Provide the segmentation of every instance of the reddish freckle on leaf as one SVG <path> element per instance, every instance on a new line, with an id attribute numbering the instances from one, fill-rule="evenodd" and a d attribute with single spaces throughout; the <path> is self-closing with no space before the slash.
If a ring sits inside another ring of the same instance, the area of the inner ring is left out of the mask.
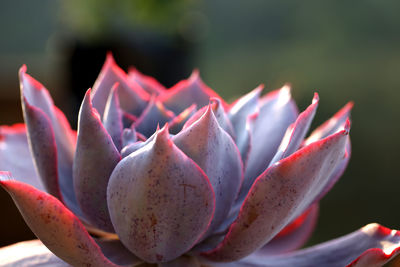
<path id="1" fill-rule="evenodd" d="M 163 259 L 163 255 L 157 254 L 156 255 L 157 261 L 162 261 Z"/>
<path id="2" fill-rule="evenodd" d="M 43 200 L 43 197 L 39 195 L 36 199 L 36 200 L 41 201 Z"/>
<path id="3" fill-rule="evenodd" d="M 152 214 L 151 221 L 151 227 L 153 227 L 158 223 L 157 219 L 154 214 Z"/>
<path id="4" fill-rule="evenodd" d="M 42 214 L 41 217 L 43 221 L 45 224 L 49 224 L 52 220 L 52 218 L 50 214 Z"/>
<path id="5" fill-rule="evenodd" d="M 258 217 L 259 215 L 256 210 L 252 207 L 251 206 L 249 213 L 248 213 L 249 215 L 248 216 L 247 225 L 251 225 Z"/>

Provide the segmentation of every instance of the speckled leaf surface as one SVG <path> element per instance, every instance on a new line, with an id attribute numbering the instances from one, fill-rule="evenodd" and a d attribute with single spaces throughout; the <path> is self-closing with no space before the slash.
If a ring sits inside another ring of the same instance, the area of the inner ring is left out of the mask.
<path id="1" fill-rule="evenodd" d="M 115 266 L 105 258 L 100 249 L 94 241 L 89 235 L 77 217 L 61 203 L 58 199 L 31 186 L 17 181 L 11 180 L 8 173 L 0 173 L 0 185 L 10 194 L 21 213 L 25 221 L 34 233 L 53 253 L 66 262 L 74 266 Z"/>
<path id="2" fill-rule="evenodd" d="M 224 240 L 216 249 L 205 254 L 208 258 L 219 261 L 233 261 L 249 255 L 269 241 L 291 221 L 302 213 L 311 203 L 323 188 L 329 177 L 344 156 L 349 124 L 346 128 L 322 140 L 315 142 L 273 165 L 259 176 L 250 190 L 240 210 L 239 216 L 231 226 Z"/>
<path id="3" fill-rule="evenodd" d="M 24 118 L 27 126 L 28 132 L 27 130 L 30 149 L 37 172 L 47 192 L 61 200 L 63 199 L 61 193 L 58 180 L 57 146 L 56 145 L 55 138 L 51 122 L 48 116 L 40 109 L 30 105 L 24 97 L 23 104 Z"/>
<path id="4" fill-rule="evenodd" d="M 237 262 L 223 263 L 218 264 L 214 263 L 209 263 L 213 266 L 218 267 L 240 267 L 244 266 L 253 267 L 285 267 L 289 266 L 304 267 L 316 266 L 333 267 L 345 266 L 352 267 L 379 267 L 383 266 L 390 261 L 398 262 L 400 251 L 400 236 L 399 231 L 389 229 L 377 224 L 370 224 L 357 231 L 339 238 L 304 249 L 293 252 L 275 256 L 267 256 L 258 254 L 254 254 Z M 389 264 L 389 266 L 397 266 L 395 262 L 393 265 Z"/>
<path id="5" fill-rule="evenodd" d="M 269 242 L 259 250 L 255 253 L 265 255 L 276 255 L 293 251 L 300 248 L 307 242 L 311 235 L 316 225 L 318 215 L 319 211 L 319 207 L 318 203 L 312 205 L 302 214 L 294 220 L 282 230 Z"/>
<path id="6" fill-rule="evenodd" d="M 172 138 L 173 142 L 189 157 L 194 160 L 207 175 L 215 192 L 216 204 L 214 217 L 208 230 L 206 236 L 211 233 L 224 219 L 228 213 L 232 204 L 236 198 L 242 182 L 243 176 L 242 164 L 239 152 L 233 140 L 220 126 L 212 110 L 211 104 L 209 105 L 203 116 L 191 125 Z"/>
<path id="7" fill-rule="evenodd" d="M 96 110 L 92 107 L 91 103 L 90 90 L 88 90 L 83 101 L 79 114 L 77 147 L 74 160 L 73 171 L 74 186 L 78 202 L 84 214 L 89 222 L 100 229 L 111 232 L 113 231 L 113 227 L 109 215 L 107 203 L 107 187 L 110 176 L 113 170 L 121 158 L 120 154 L 114 145 L 113 141 L 102 124 L 99 116 Z"/>
<path id="8" fill-rule="evenodd" d="M 24 66 L 20 69 L 19 73 L 21 96 L 22 105 L 24 107 L 26 103 L 33 107 L 41 110 L 49 118 L 54 134 L 57 151 L 58 181 L 63 198 L 64 203 L 75 213 L 81 216 L 81 212 L 77 203 L 73 188 L 72 175 L 72 166 L 76 141 L 76 133 L 72 131 L 66 118 L 62 112 L 54 106 L 53 101 L 49 93 L 42 84 L 35 80 L 30 75 L 26 74 L 26 67 Z M 26 118 L 25 112 L 24 110 L 24 117 Z M 31 143 L 37 141 L 31 140 Z M 28 139 L 30 138 L 28 132 Z M 27 130 L 29 131 L 29 126 Z"/>
<path id="9" fill-rule="evenodd" d="M 121 160 L 111 175 L 107 195 L 111 218 L 116 231 L 123 244 L 136 255 L 147 262 L 164 262 L 173 260 L 189 250 L 203 234 L 207 229 L 213 216 L 215 204 L 215 196 L 211 185 L 207 177 L 198 165 L 177 148 L 169 138 L 168 128 L 164 127 L 157 134 L 152 142 Z"/>

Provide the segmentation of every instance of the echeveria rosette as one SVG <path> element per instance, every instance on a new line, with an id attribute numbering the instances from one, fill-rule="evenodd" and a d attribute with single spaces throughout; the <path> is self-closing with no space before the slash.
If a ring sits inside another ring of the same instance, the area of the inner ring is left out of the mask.
<path id="1" fill-rule="evenodd" d="M 87 91 L 80 109 L 77 131 L 72 130 L 64 115 L 55 107 L 47 90 L 26 73 L 26 67 L 21 68 L 20 73 L 22 106 L 26 125 L 0 126 L 0 184 L 12 197 L 28 225 L 39 239 L 13 245 L 0 250 L 0 265 L 6 266 L 244 266 L 380 266 L 391 260 L 397 260 L 400 244 L 400 233 L 375 224 L 370 224 L 351 234 L 310 248 L 298 250 L 310 236 L 315 225 L 319 208 L 318 202 L 341 176 L 350 158 L 349 117 L 352 104 L 348 104 L 305 138 L 319 103 L 319 98 L 316 93 L 310 105 L 299 115 L 288 85 L 262 96 L 262 85 L 229 105 L 202 81 L 197 70 L 187 79 L 167 90 L 154 79 L 132 68 L 127 74 L 116 65 L 110 54 L 92 90 Z"/>

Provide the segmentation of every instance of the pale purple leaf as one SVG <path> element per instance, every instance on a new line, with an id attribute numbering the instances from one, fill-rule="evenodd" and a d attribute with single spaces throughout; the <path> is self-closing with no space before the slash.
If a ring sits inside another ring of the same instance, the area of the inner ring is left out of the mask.
<path id="1" fill-rule="evenodd" d="M 38 176 L 36 172 L 33 160 L 31 155 L 27 138 L 25 125 L 21 124 L 16 124 L 12 126 L 0 126 L 0 171 L 7 171 L 11 172 L 16 180 L 29 184 L 40 190 L 45 191 L 45 189 L 41 180 Z"/>
<path id="2" fill-rule="evenodd" d="M 257 254 L 268 255 L 275 255 L 289 252 L 300 248 L 307 242 L 311 235 L 316 225 L 318 214 L 319 209 L 319 205 L 317 203 L 312 205 L 301 215 L 284 228 L 269 242 L 263 247 L 256 252 Z"/>
<path id="3" fill-rule="evenodd" d="M 119 265 L 126 266 L 135 266 L 143 261 L 133 254 L 117 239 L 95 239 L 96 242 L 99 246 L 101 250 L 105 257 L 106 257 L 112 262 Z"/>
<path id="4" fill-rule="evenodd" d="M 113 227 L 109 215 L 107 204 L 107 187 L 110 176 L 113 170 L 121 158 L 121 157 L 110 136 L 102 124 L 99 116 L 96 110 L 92 107 L 90 90 L 88 90 L 83 101 L 79 114 L 77 147 L 74 160 L 73 171 L 74 186 L 78 202 L 84 214 L 89 222 L 100 229 L 111 232 L 113 231 Z"/>
<path id="5" fill-rule="evenodd" d="M 311 133 L 309 137 L 305 140 L 304 145 L 307 145 L 315 141 L 322 139 L 335 132 L 343 126 L 349 118 L 350 117 L 350 113 L 353 107 L 353 102 L 349 102 L 336 113 L 328 120 L 321 125 Z"/>
<path id="6" fill-rule="evenodd" d="M 43 111 L 49 118 L 54 133 L 57 150 L 58 180 L 64 203 L 77 215 L 82 216 L 81 212 L 76 199 L 73 188 L 72 173 L 72 166 L 76 142 L 76 133 L 71 128 L 65 116 L 53 103 L 53 101 L 50 95 L 43 85 L 26 73 L 26 66 L 24 65 L 19 72 L 22 105 L 25 106 L 26 103 Z M 30 143 L 35 143 L 37 140 L 31 140 Z"/>
<path id="7" fill-rule="evenodd" d="M 189 157 L 194 160 L 207 175 L 215 192 L 216 204 L 214 217 L 208 230 L 205 237 L 212 233 L 224 219 L 228 213 L 237 196 L 243 177 L 243 171 L 242 164 L 239 152 L 232 138 L 220 127 L 210 104 L 204 114 L 194 123 L 190 126 L 186 128 L 172 138 L 173 142 Z"/>
<path id="8" fill-rule="evenodd" d="M 133 128 L 124 128 L 122 134 L 122 147 L 125 147 L 136 142 L 137 140 L 137 134 L 135 129 Z"/>
<path id="9" fill-rule="evenodd" d="M 230 227 L 229 231 L 224 240 L 217 248 L 205 254 L 208 258 L 218 261 L 233 261 L 247 256 L 267 243 L 289 223 L 306 209 L 321 191 L 335 168 L 344 156 L 349 124 L 346 124 L 345 129 L 301 149 L 270 167 L 257 178 L 241 207 L 238 217 Z"/>
<path id="10" fill-rule="evenodd" d="M 295 152 L 299 148 L 303 141 L 308 131 L 315 114 L 319 101 L 319 97 L 317 93 L 315 93 L 313 98 L 312 103 L 306 110 L 299 115 L 294 123 L 287 130 L 285 134 L 279 147 L 277 152 L 272 160 L 269 165 L 271 165 L 288 156 Z"/>
<path id="11" fill-rule="evenodd" d="M 117 65 L 111 53 L 108 53 L 105 63 L 93 87 L 92 93 L 93 105 L 102 117 L 103 115 L 108 97 L 112 87 L 117 82 L 120 84 L 119 97 L 121 108 L 125 111 L 137 116 L 143 111 L 149 99 L 149 95 L 139 84 L 132 80 L 129 80 L 126 73 Z"/>
<path id="12" fill-rule="evenodd" d="M 400 249 L 400 235 L 399 231 L 389 229 L 377 224 L 370 224 L 357 231 L 339 238 L 307 248 L 289 253 L 275 256 L 270 256 L 254 254 L 237 262 L 233 263 L 218 264 L 210 263 L 216 267 L 239 267 L 243 266 L 256 267 L 285 267 L 289 266 L 304 267 L 314 266 L 335 267 L 341 266 L 364 267 L 380 267 L 391 261 L 399 259 Z M 391 266 L 398 266 L 394 264 Z"/>
<path id="13" fill-rule="evenodd" d="M 154 97 L 152 97 L 146 108 L 141 115 L 134 124 L 133 127 L 139 132 L 147 137 L 151 136 L 156 130 L 158 125 L 162 126 L 174 118 L 175 114 L 171 111 L 165 108 L 163 104 Z"/>
<path id="14" fill-rule="evenodd" d="M 191 249 L 208 228 L 214 212 L 215 198 L 212 187 L 207 177 L 198 165 L 177 148 L 169 138 L 168 130 L 165 126 L 157 134 L 152 142 L 121 160 L 112 174 L 108 187 L 107 198 L 112 221 L 116 231 L 123 244 L 136 255 L 147 262 L 165 262 L 175 259 Z"/>
<path id="15" fill-rule="evenodd" d="M 136 82 L 146 91 L 151 95 L 158 95 L 164 93 L 167 89 L 154 78 L 150 76 L 145 75 L 135 68 L 130 68 L 128 72 L 128 78 Z"/>
<path id="16" fill-rule="evenodd" d="M 289 125 L 294 122 L 297 117 L 298 112 L 294 102 L 291 97 L 289 86 L 286 85 L 279 90 L 271 92 L 262 98 L 258 114 L 251 117 L 251 148 L 245 170 L 244 180 L 239 199 L 242 200 L 247 193 L 254 181 L 267 167 L 275 154 L 284 135 Z"/>
<path id="17" fill-rule="evenodd" d="M 217 93 L 207 86 L 201 79 L 198 70 L 194 70 L 190 77 L 186 80 L 182 80 L 164 93 L 165 94 L 160 95 L 160 101 L 169 109 L 173 111 L 178 114 L 184 110 L 190 105 L 194 103 L 199 108 L 208 105 L 210 97 L 216 97 L 220 98 Z M 226 102 L 222 102 L 223 105 L 226 106 Z"/>
<path id="18" fill-rule="evenodd" d="M 236 137 L 235 141 L 241 154 L 245 167 L 247 162 L 248 156 L 250 150 L 251 141 L 250 143 L 251 135 L 248 120 L 250 116 L 258 111 L 259 99 L 261 93 L 263 89 L 263 85 L 262 84 L 249 93 L 243 96 L 233 103 L 230 108 L 228 113 L 228 117 L 232 124 Z"/>
<path id="19" fill-rule="evenodd" d="M 74 266 L 116 266 L 105 258 L 98 246 L 90 236 L 78 218 L 57 199 L 49 194 L 42 192 L 27 184 L 12 180 L 7 173 L 0 173 L 0 185 L 10 194 L 21 213 L 25 221 L 33 232 L 43 243 L 47 248 L 64 261 Z"/>
<path id="20" fill-rule="evenodd" d="M 219 126 L 223 129 L 235 140 L 235 135 L 232 124 L 229 120 L 221 103 L 221 99 L 213 97 L 211 98 L 210 99 L 209 106 L 206 106 L 200 109 L 187 120 L 183 127 L 183 129 L 185 129 L 189 127 L 201 118 L 211 104 L 212 109 Z"/>
<path id="21" fill-rule="evenodd" d="M 63 201 L 59 186 L 58 177 L 57 149 L 53 130 L 51 122 L 48 116 L 40 109 L 34 106 L 31 106 L 23 97 L 23 112 L 28 131 L 27 130 L 29 144 L 36 170 L 47 192 Z"/>
<path id="22" fill-rule="evenodd" d="M 122 133 L 123 129 L 122 114 L 119 103 L 118 92 L 119 85 L 117 82 L 112 88 L 105 107 L 105 111 L 103 117 L 103 123 L 104 127 L 110 135 L 118 151 L 120 151 L 122 147 Z"/>

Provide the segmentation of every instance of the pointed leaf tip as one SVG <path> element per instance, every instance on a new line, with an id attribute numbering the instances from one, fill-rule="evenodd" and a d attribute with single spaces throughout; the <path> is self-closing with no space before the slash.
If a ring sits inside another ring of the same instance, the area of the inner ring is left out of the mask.
<path id="1" fill-rule="evenodd" d="M 174 145 L 169 137 L 168 124 L 156 132 L 155 138 L 143 147 L 127 156 L 120 162 L 112 173 L 108 187 L 107 197 L 111 218 L 116 231 L 123 244 L 136 255 L 150 263 L 171 261 L 191 249 L 208 227 L 214 212 L 215 202 L 214 192 L 207 177 L 197 164 Z"/>

